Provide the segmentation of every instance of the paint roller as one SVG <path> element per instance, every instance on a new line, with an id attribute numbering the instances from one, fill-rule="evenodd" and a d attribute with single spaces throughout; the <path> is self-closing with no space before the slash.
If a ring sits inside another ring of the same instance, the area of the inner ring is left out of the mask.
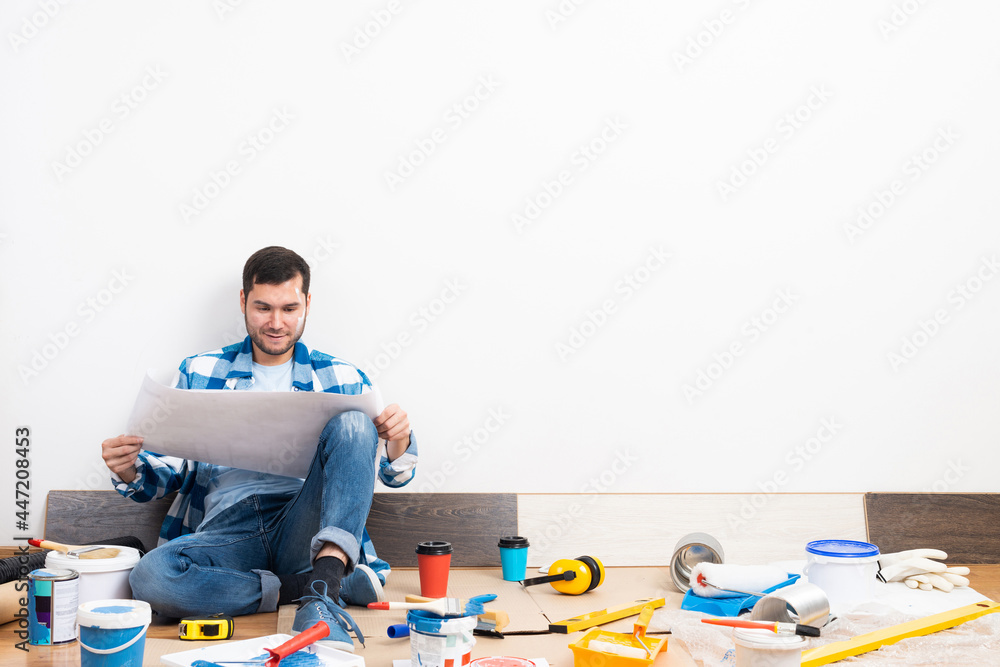
<path id="1" fill-rule="evenodd" d="M 789 575 L 781 568 L 770 566 L 748 566 L 703 562 L 697 564 L 692 568 L 690 582 L 692 593 L 700 597 L 711 598 L 734 597 L 734 594 L 762 596 L 762 591 L 787 581 Z"/>

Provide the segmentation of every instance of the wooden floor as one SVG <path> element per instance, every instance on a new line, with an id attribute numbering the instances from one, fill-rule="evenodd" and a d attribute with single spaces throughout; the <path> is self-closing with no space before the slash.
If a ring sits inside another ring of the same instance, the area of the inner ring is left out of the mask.
<path id="1" fill-rule="evenodd" d="M 75 643 L 54 647 L 32 647 L 28 654 L 13 647 L 18 640 L 14 633 L 17 629 L 16 623 L 9 623 L 0 627 L 0 665 L 6 666 L 21 665 L 31 666 L 74 667 L 80 665 L 80 647 Z M 276 631 L 278 613 L 268 613 L 237 618 L 235 639 L 245 639 L 272 634 Z M 1000 600 L 1000 565 L 970 565 L 972 586 L 986 597 L 995 600 Z M 154 638 L 177 639 L 177 623 L 150 626 L 147 637 Z M 863 660 L 859 659 L 857 664 L 864 664 Z M 382 667 L 373 664 L 369 667 Z"/>

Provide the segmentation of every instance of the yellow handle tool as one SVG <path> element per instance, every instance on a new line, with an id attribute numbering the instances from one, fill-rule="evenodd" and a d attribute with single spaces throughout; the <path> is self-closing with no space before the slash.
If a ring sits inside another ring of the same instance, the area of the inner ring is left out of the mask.
<path id="1" fill-rule="evenodd" d="M 625 604 L 596 611 L 580 616 L 569 618 L 549 625 L 549 632 L 567 634 L 624 618 L 640 613 L 647 604 L 653 608 L 663 607 L 665 603 L 665 598 L 647 598 L 633 601 Z"/>
<path id="2" fill-rule="evenodd" d="M 1000 604 L 984 598 L 984 601 L 941 613 L 900 624 L 855 637 L 849 640 L 831 643 L 817 648 L 803 651 L 801 667 L 817 667 L 877 649 L 882 646 L 893 644 L 905 638 L 921 636 L 956 626 L 987 614 L 1000 611 Z"/>

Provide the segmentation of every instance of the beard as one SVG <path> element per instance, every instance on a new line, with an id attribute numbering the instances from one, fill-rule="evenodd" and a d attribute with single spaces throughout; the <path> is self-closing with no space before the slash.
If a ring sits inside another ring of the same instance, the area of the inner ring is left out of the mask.
<path id="1" fill-rule="evenodd" d="M 247 318 L 245 318 L 247 331 L 256 347 L 268 355 L 280 356 L 291 350 L 301 337 L 305 324 L 305 318 L 304 316 L 301 324 L 296 331 L 275 331 L 264 328 L 256 329 L 252 328 Z M 288 334 L 279 341 L 274 341 L 267 336 L 266 333 L 277 334 Z"/>

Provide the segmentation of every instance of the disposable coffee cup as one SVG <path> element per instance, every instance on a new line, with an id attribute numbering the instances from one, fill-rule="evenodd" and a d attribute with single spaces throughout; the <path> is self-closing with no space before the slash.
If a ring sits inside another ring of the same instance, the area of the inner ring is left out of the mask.
<path id="1" fill-rule="evenodd" d="M 502 571 L 502 578 L 506 581 L 523 581 L 526 577 L 526 566 L 529 543 L 526 538 L 519 536 L 500 537 L 498 545 L 500 551 Z"/>
<path id="2" fill-rule="evenodd" d="M 419 543 L 416 548 L 421 591 L 422 596 L 432 598 L 440 598 L 447 597 L 447 586 L 451 557 L 453 550 L 451 543 L 443 541 L 428 541 Z"/>

